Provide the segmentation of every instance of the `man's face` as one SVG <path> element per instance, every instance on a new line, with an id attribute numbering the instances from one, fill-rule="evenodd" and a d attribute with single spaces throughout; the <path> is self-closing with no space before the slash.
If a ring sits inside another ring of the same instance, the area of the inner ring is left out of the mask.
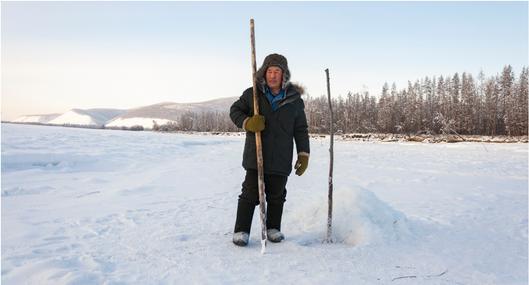
<path id="1" fill-rule="evenodd" d="M 269 87 L 270 88 L 274 90 L 278 89 L 282 89 L 281 88 L 283 77 L 283 73 L 281 68 L 274 66 L 272 66 L 267 69 L 266 74 L 266 82 Z"/>

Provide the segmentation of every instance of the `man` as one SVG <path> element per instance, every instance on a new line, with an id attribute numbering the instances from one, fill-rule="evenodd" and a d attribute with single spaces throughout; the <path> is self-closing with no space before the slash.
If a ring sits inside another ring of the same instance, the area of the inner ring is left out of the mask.
<path id="1" fill-rule="evenodd" d="M 230 117 L 235 124 L 246 131 L 246 137 L 242 164 L 246 172 L 245 178 L 242 184 L 242 192 L 239 196 L 236 221 L 234 230 L 233 243 L 239 246 L 247 246 L 252 220 L 255 208 L 259 203 L 257 165 L 255 133 L 261 130 L 265 188 L 267 207 L 266 223 L 268 240 L 272 242 L 280 242 L 285 238 L 281 231 L 281 223 L 283 208 L 287 192 L 285 188 L 288 177 L 292 171 L 293 151 L 293 141 L 295 141 L 298 157 L 295 165 L 296 175 L 302 175 L 307 167 L 310 153 L 307 121 L 301 96 L 303 92 L 302 88 L 290 82 L 290 73 L 285 56 L 277 54 L 270 54 L 265 59 L 262 65 L 256 74 L 257 86 L 257 93 L 259 100 L 259 115 L 253 115 L 253 87 L 246 89 L 241 96 L 230 108 Z"/>

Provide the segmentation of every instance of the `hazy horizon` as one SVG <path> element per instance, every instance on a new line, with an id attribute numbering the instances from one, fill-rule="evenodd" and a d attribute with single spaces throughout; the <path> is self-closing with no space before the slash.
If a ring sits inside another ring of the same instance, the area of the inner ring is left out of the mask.
<path id="1" fill-rule="evenodd" d="M 19 116 L 32 116 L 47 115 L 62 114 L 68 111 L 75 109 L 86 110 L 105 109 L 126 110 L 130 110 L 138 108 L 141 108 L 154 105 L 165 104 L 198 104 L 212 101 L 225 99 L 232 98 L 237 98 L 237 96 L 234 96 L 230 97 L 225 97 L 208 99 L 194 102 L 173 102 L 169 101 L 157 102 L 150 104 L 128 108 L 118 108 L 102 106 L 98 107 L 88 108 L 77 107 L 73 107 L 63 112 L 50 113 L 32 114 L 23 114 Z M 4 120 L 3 117 L 2 120 Z"/>
<path id="2" fill-rule="evenodd" d="M 518 77 L 522 67 L 528 65 L 528 2 L 132 2 L 2 2 L 2 120 L 12 120 L 22 115 L 62 113 L 74 108 L 84 109 L 101 108 L 128 109 L 165 102 L 185 103 L 206 101 L 220 98 L 238 96 L 251 84 L 251 72 L 249 36 L 249 18 L 256 20 L 256 49 L 258 67 L 267 54 L 277 52 L 287 57 L 294 82 L 300 82 L 312 97 L 326 94 L 325 68 L 330 68 L 332 96 L 344 96 L 349 92 L 369 92 L 372 96 L 380 93 L 384 82 L 395 83 L 399 89 L 406 88 L 408 82 L 423 78 L 465 72 L 476 75 L 482 70 L 487 77 L 500 73 L 503 67 L 510 64 Z"/>

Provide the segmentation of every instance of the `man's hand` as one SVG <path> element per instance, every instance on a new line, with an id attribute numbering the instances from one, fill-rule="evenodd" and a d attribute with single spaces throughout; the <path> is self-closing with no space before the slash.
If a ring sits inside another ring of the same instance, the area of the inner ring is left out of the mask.
<path id="1" fill-rule="evenodd" d="M 265 117 L 261 115 L 255 115 L 246 119 L 243 125 L 244 130 L 254 132 L 259 132 L 265 129 Z"/>
<path id="2" fill-rule="evenodd" d="M 294 167 L 296 170 L 296 175 L 300 176 L 304 173 L 308 166 L 309 156 L 309 154 L 307 153 L 299 153 L 298 156 L 298 158 L 296 162 Z"/>

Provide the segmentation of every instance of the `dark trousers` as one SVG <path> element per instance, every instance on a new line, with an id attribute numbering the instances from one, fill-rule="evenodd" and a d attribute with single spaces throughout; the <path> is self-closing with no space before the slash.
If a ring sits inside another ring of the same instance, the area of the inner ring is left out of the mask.
<path id="1" fill-rule="evenodd" d="M 244 182 L 242 184 L 242 192 L 239 196 L 236 221 L 234 232 L 245 232 L 250 233 L 251 224 L 255 208 L 259 203 L 258 180 L 258 175 L 256 170 L 247 170 Z M 286 196 L 287 192 L 285 187 L 287 182 L 287 176 L 265 174 L 264 177 L 266 200 L 267 204 L 266 219 L 266 223 L 267 229 L 274 229 L 281 230 L 281 221 L 283 209 L 283 205 L 286 200 Z"/>

